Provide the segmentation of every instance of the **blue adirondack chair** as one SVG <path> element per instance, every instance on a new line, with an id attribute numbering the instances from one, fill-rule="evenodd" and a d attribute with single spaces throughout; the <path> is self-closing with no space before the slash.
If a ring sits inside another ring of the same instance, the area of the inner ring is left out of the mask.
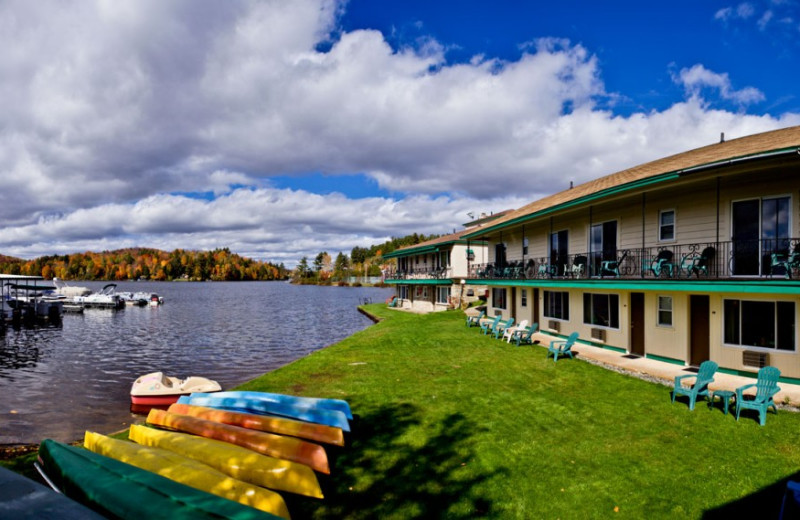
<path id="1" fill-rule="evenodd" d="M 566 340 L 552 340 L 548 349 L 547 358 L 552 354 L 554 358 L 554 362 L 557 362 L 559 356 L 564 355 L 568 355 L 569 357 L 574 359 L 573 353 L 571 350 L 579 335 L 577 332 L 573 332 Z"/>
<path id="2" fill-rule="evenodd" d="M 478 326 L 480 325 L 480 320 L 484 318 L 487 312 L 483 311 L 482 310 L 478 316 L 467 316 L 466 321 L 466 325 L 467 327 Z"/>
<path id="3" fill-rule="evenodd" d="M 514 335 L 514 338 L 516 342 L 516 346 L 519 346 L 523 344 L 533 344 L 532 336 L 538 328 L 538 323 L 533 323 L 529 328 L 528 326 L 524 332 L 519 332 Z"/>
<path id="4" fill-rule="evenodd" d="M 487 335 L 485 334 L 493 333 L 497 326 L 502 316 L 497 315 L 492 322 L 487 321 L 480 325 L 482 334 Z"/>
<path id="5" fill-rule="evenodd" d="M 780 375 L 780 370 L 775 367 L 764 367 L 759 370 L 756 383 L 745 385 L 736 389 L 736 418 L 738 421 L 741 409 L 751 409 L 759 411 L 759 421 L 762 427 L 765 423 L 767 410 L 771 405 L 777 415 L 777 408 L 773 400 L 774 395 L 780 391 L 780 387 L 777 385 Z M 757 388 L 755 396 L 744 394 L 744 390 L 748 389 L 753 387 Z"/>
<path id="6" fill-rule="evenodd" d="M 673 265 L 672 260 L 674 255 L 672 251 L 668 250 L 661 250 L 658 254 L 651 262 L 650 269 L 654 276 L 658 278 L 664 275 L 671 278 L 673 275 Z"/>
<path id="7" fill-rule="evenodd" d="M 708 360 L 703 362 L 700 366 L 697 374 L 688 374 L 675 377 L 674 386 L 672 393 L 672 403 L 674 403 L 677 395 L 685 395 L 689 397 L 689 411 L 693 410 L 698 397 L 702 397 L 709 398 L 709 392 L 708 385 L 714 381 L 714 376 L 718 368 L 718 363 Z M 690 378 L 695 378 L 694 384 L 690 386 L 683 386 L 681 382 Z"/>
<path id="8" fill-rule="evenodd" d="M 618 260 L 601 261 L 600 276 L 603 277 L 607 273 L 618 278 L 621 276 L 620 269 L 621 264 L 623 263 L 628 254 L 627 249 Z"/>
<path id="9" fill-rule="evenodd" d="M 512 327 L 515 320 L 512 316 L 507 321 L 498 323 L 492 332 L 495 339 L 498 339 L 502 337 L 502 335 L 506 329 Z"/>

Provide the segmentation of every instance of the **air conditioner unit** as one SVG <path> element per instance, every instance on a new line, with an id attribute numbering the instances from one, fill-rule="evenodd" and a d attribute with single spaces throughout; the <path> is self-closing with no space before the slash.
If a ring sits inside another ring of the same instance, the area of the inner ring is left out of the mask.
<path id="1" fill-rule="evenodd" d="M 555 320 L 549 320 L 548 323 L 548 328 L 553 331 L 560 332 L 560 322 Z"/>
<path id="2" fill-rule="evenodd" d="M 600 341 L 605 342 L 606 340 L 606 329 L 592 328 L 590 332 L 590 334 L 591 338 Z"/>
<path id="3" fill-rule="evenodd" d="M 769 365 L 769 354 L 765 352 L 747 351 L 743 351 L 742 362 L 744 366 L 754 367 L 757 368 L 761 368 Z"/>

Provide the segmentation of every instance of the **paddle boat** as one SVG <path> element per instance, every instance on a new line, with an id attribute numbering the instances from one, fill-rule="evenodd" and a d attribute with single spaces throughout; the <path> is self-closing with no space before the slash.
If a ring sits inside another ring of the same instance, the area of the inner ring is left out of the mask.
<path id="1" fill-rule="evenodd" d="M 142 376 L 136 379 L 131 388 L 131 402 L 135 405 L 149 405 L 154 406 L 171 404 L 177 402 L 180 397 L 196 392 L 208 393 L 221 391 L 221 386 L 215 381 L 202 377 L 192 376 L 183 380 L 178 378 L 164 375 L 163 372 L 154 372 Z"/>

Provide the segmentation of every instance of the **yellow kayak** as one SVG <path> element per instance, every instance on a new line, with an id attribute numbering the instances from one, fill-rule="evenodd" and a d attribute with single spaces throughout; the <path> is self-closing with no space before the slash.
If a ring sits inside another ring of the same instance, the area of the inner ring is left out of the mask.
<path id="1" fill-rule="evenodd" d="M 317 498 L 323 498 L 317 478 L 313 470 L 307 466 L 294 462 L 268 457 L 242 447 L 224 442 L 182 433 L 171 432 L 138 425 L 132 425 L 129 432 L 129 438 L 140 445 L 164 449 L 206 464 L 236 479 L 279 491 L 285 491 Z"/>
<path id="2" fill-rule="evenodd" d="M 344 446 L 344 437 L 342 429 L 337 427 L 305 422 L 286 418 L 246 413 L 185 404 L 176 403 L 169 406 L 168 411 L 172 413 L 191 416 L 216 422 L 283 435 L 291 436 L 338 446 Z"/>
<path id="3" fill-rule="evenodd" d="M 141 446 L 132 442 L 115 439 L 100 434 L 86 431 L 84 446 L 91 451 L 149 471 L 184 484 L 284 518 L 289 519 L 289 513 L 283 498 L 277 493 L 230 477 L 209 466 L 163 449 Z"/>
<path id="4" fill-rule="evenodd" d="M 147 418 L 147 423 L 164 428 L 193 434 L 237 445 L 276 458 L 298 462 L 324 474 L 330 473 L 327 455 L 324 449 L 319 445 L 298 439 L 215 422 L 184 415 L 176 414 L 153 408 Z"/>

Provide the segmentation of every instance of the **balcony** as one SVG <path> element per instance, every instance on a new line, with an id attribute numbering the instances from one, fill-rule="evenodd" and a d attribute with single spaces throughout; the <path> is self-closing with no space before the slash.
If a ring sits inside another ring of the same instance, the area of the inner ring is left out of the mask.
<path id="1" fill-rule="evenodd" d="M 790 279 L 800 274 L 800 238 L 749 240 L 688 244 L 572 254 L 554 254 L 546 258 L 529 257 L 509 259 L 502 263 L 471 264 L 469 278 L 474 279 L 526 280 L 537 279 L 684 279 L 734 280 L 749 279 Z"/>
<path id="2" fill-rule="evenodd" d="M 424 267 L 420 268 L 415 268 L 404 270 L 390 270 L 385 273 L 385 279 L 406 280 L 449 280 L 452 276 L 452 267 Z"/>

